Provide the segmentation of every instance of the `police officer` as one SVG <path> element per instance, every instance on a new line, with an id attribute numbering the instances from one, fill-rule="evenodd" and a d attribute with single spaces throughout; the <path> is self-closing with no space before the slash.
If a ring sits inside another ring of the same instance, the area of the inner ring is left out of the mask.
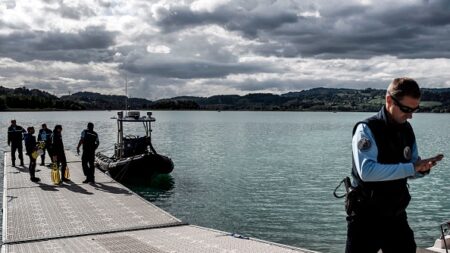
<path id="1" fill-rule="evenodd" d="M 50 149 L 51 141 L 52 130 L 48 129 L 46 124 L 44 123 L 39 131 L 38 136 L 38 141 L 43 141 L 45 144 L 45 146 L 43 150 L 43 154 L 41 156 L 41 164 L 39 165 L 44 166 L 45 164 L 45 151 L 47 150 L 48 155 L 50 158 L 51 159 Z"/>
<path id="2" fill-rule="evenodd" d="M 10 145 L 11 149 L 11 155 L 12 165 L 14 168 L 16 159 L 15 154 L 15 153 L 17 149 L 19 159 L 20 161 L 20 166 L 24 166 L 23 159 L 23 153 L 22 148 L 23 150 L 22 142 L 23 138 L 23 134 L 26 133 L 25 129 L 20 126 L 16 124 L 16 120 L 14 119 L 13 119 L 9 128 L 8 129 L 8 133 L 7 142 L 9 147 Z"/>
<path id="3" fill-rule="evenodd" d="M 353 131 L 352 148 L 353 153 L 352 184 L 359 196 L 357 202 L 352 203 L 353 209 L 347 218 L 348 226 L 346 252 L 350 253 L 354 252 L 375 253 L 381 249 L 384 253 L 391 252 L 416 253 L 416 245 L 413 232 L 409 226 L 407 219 L 406 209 L 411 198 L 408 189 L 407 178 L 419 178 L 429 173 L 430 169 L 443 158 L 442 154 L 428 159 L 421 160 L 418 155 L 418 151 L 414 131 L 407 120 L 412 118 L 412 114 L 418 110 L 421 94 L 419 86 L 412 78 L 395 78 L 389 86 L 385 98 L 385 104 L 376 115 L 356 124 Z"/>
<path id="4" fill-rule="evenodd" d="M 95 169 L 94 165 L 95 155 L 95 151 L 99 145 L 99 141 L 98 134 L 94 130 L 94 123 L 89 122 L 86 129 L 81 132 L 81 137 L 78 144 L 77 149 L 77 153 L 80 154 L 80 146 L 83 145 L 82 164 L 84 175 L 86 176 L 86 180 L 83 181 L 83 183 L 95 183 L 95 179 L 94 175 Z"/>
<path id="5" fill-rule="evenodd" d="M 28 133 L 24 136 L 26 150 L 28 157 L 29 155 L 30 162 L 29 166 L 30 180 L 33 182 L 38 182 L 41 180 L 35 176 L 36 160 L 33 156 L 32 154 L 37 150 L 36 141 L 36 137 L 32 134 L 36 133 L 34 127 L 28 127 L 27 130 Z"/>
<path id="6" fill-rule="evenodd" d="M 62 138 L 62 130 L 63 130 L 61 125 L 56 125 L 51 136 L 51 147 L 52 161 L 57 163 L 58 166 L 61 166 L 61 182 L 70 182 L 69 178 L 65 178 L 65 173 L 67 165 L 67 162 L 65 154 L 63 141 Z"/>

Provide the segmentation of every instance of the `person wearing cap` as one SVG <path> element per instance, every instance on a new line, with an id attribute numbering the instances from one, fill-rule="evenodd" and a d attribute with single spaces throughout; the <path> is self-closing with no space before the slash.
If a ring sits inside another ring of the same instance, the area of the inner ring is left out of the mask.
<path id="1" fill-rule="evenodd" d="M 50 150 L 49 148 L 51 144 L 51 140 L 52 130 L 48 129 L 46 124 L 45 123 L 40 127 L 43 127 L 39 130 L 38 137 L 38 141 L 42 141 L 46 144 L 45 145 L 43 149 L 43 153 L 41 156 L 41 164 L 39 165 L 44 166 L 45 164 L 45 151 L 47 150 L 48 155 L 50 158 L 51 161 L 51 157 Z"/>
<path id="2" fill-rule="evenodd" d="M 346 253 L 362 252 L 369 253 L 377 253 L 380 249 L 384 252 L 393 252 L 416 253 L 416 245 L 413 232 L 408 223 L 406 210 L 411 198 L 408 188 L 407 180 L 411 178 L 420 178 L 429 173 L 433 166 L 442 159 L 443 155 L 421 160 L 418 154 L 418 149 L 413 129 L 408 121 L 419 108 L 421 93 L 420 89 L 416 81 L 410 78 L 395 78 L 388 87 L 385 99 L 385 104 L 377 114 L 363 121 L 356 123 L 353 129 L 352 148 L 353 153 L 352 180 L 353 195 L 347 194 L 347 222 L 348 228 L 347 232 Z"/>
<path id="3" fill-rule="evenodd" d="M 14 118 L 12 121 L 11 119 L 11 124 L 8 128 L 7 143 L 11 148 L 11 158 L 12 166 L 15 167 L 15 162 L 16 158 L 15 154 L 17 150 L 18 155 L 20 162 L 20 166 L 24 166 L 23 159 L 23 144 L 22 146 L 23 134 L 26 133 L 26 132 L 24 128 L 16 124 L 16 120 Z"/>
<path id="4" fill-rule="evenodd" d="M 39 182 L 40 180 L 39 178 L 35 177 L 36 161 L 37 157 L 33 157 L 33 151 L 34 153 L 37 149 L 37 145 L 36 138 L 34 135 L 35 131 L 34 127 L 27 127 L 27 132 L 24 137 L 26 152 L 26 153 L 29 157 L 30 162 L 29 166 L 30 180 L 33 182 Z"/>
<path id="5" fill-rule="evenodd" d="M 95 159 L 95 151 L 99 145 L 99 141 L 98 134 L 93 130 L 95 125 L 91 122 L 89 122 L 86 129 L 81 132 L 81 137 L 78 144 L 77 149 L 77 153 L 80 154 L 80 146 L 83 145 L 82 162 L 82 166 L 85 177 L 86 175 L 86 180 L 83 181 L 83 183 L 95 183 L 95 176 L 94 178 L 95 167 L 94 163 Z"/>

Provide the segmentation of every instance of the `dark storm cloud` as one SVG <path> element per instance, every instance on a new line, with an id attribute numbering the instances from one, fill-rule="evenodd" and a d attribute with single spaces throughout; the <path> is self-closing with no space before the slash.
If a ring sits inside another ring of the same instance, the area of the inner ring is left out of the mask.
<path id="1" fill-rule="evenodd" d="M 275 37 L 275 40 L 285 42 L 297 50 L 297 54 L 292 56 L 308 56 L 324 58 L 367 58 L 378 55 L 392 55 L 401 58 L 423 58 L 450 57 L 450 14 L 448 4 L 441 1 L 435 1 L 431 4 L 425 3 L 411 6 L 393 7 L 386 6 L 373 10 L 371 6 L 363 8 L 359 7 L 346 7 L 327 10 L 321 13 L 322 17 L 318 20 L 305 21 L 307 26 L 312 25 L 319 29 L 309 30 L 305 34 L 301 31 L 297 33 L 293 32 L 296 27 L 290 27 L 291 36 L 285 40 L 286 33 L 274 32 L 268 35 Z M 446 6 L 447 11 L 442 11 L 443 6 Z M 277 51 L 275 47 L 272 54 Z"/>
<path id="2" fill-rule="evenodd" d="M 206 12 L 195 12 L 185 6 L 181 7 L 179 6 L 170 10 L 162 9 L 157 10 L 158 14 L 163 17 L 161 20 L 157 21 L 157 25 L 163 28 L 166 32 L 170 32 L 189 27 L 208 24 L 215 24 L 220 25 L 232 31 L 240 31 L 245 35 L 251 37 L 256 36 L 259 30 L 271 30 L 281 26 L 286 23 L 294 23 L 297 21 L 297 17 L 294 12 L 284 11 L 279 13 L 267 12 L 259 12 L 249 15 L 249 13 L 243 9 L 226 6 L 219 7 L 214 13 Z"/>
<path id="3" fill-rule="evenodd" d="M 101 6 L 105 8 L 108 8 L 112 6 L 113 5 L 110 1 L 106 0 L 97 0 L 96 2 Z"/>
<path id="4" fill-rule="evenodd" d="M 214 78 L 225 77 L 230 74 L 255 73 L 274 71 L 266 67 L 251 64 L 223 63 L 211 62 L 196 60 L 179 60 L 171 59 L 167 61 L 153 61 L 142 58 L 122 65 L 122 68 L 133 73 L 137 74 L 152 75 L 162 77 L 183 79 L 206 78 Z"/>
<path id="5" fill-rule="evenodd" d="M 250 47 L 250 51 L 264 56 L 334 58 L 368 58 L 379 55 L 392 55 L 401 58 L 420 58 L 450 57 L 450 5 L 448 0 L 431 0 L 400 5 L 395 3 L 391 5 L 386 2 L 375 2 L 371 5 L 363 5 L 354 3 L 337 1 L 333 3 L 318 2 L 314 6 L 298 8 L 297 10 L 284 10 L 280 8 L 270 9 L 270 5 L 257 9 L 238 8 L 237 4 L 233 5 L 222 6 L 211 12 L 203 11 L 193 11 L 188 7 L 174 7 L 170 9 L 160 9 L 158 13 L 161 18 L 156 22 L 163 30 L 170 32 L 195 26 L 213 23 L 232 31 L 237 31 L 248 37 L 252 37 L 264 43 L 258 46 Z M 320 17 L 296 15 L 309 8 L 309 12 L 317 12 Z"/>
<path id="6" fill-rule="evenodd" d="M 0 35 L 0 55 L 9 57 L 18 61 L 43 60 L 52 60 L 78 62 L 101 61 L 110 61 L 113 53 L 107 49 L 114 44 L 116 33 L 107 31 L 100 27 L 89 27 L 78 33 L 46 32 L 36 31 L 20 32 L 16 32 L 6 35 Z"/>
<path id="7" fill-rule="evenodd" d="M 45 1 L 49 4 L 57 4 L 57 7 L 53 7 L 53 5 L 50 6 L 45 8 L 45 11 L 50 13 L 54 13 L 61 16 L 61 17 L 75 20 L 79 20 L 84 17 L 91 17 L 96 15 L 95 11 L 90 8 L 86 5 L 82 4 L 78 4 L 77 6 L 69 6 L 62 1 L 57 1 L 53 2 L 49 1 Z"/>
<path id="8" fill-rule="evenodd" d="M 106 48 L 113 44 L 114 40 L 115 34 L 112 32 L 107 31 L 102 28 L 98 27 L 89 27 L 82 31 L 76 34 L 72 33 L 67 33 L 55 32 L 38 34 L 38 38 L 33 44 L 33 48 L 40 50 L 59 50 L 82 49 L 93 49 Z"/>
<path id="9" fill-rule="evenodd" d="M 95 12 L 86 6 L 69 7 L 69 6 L 62 4 L 57 11 L 59 11 L 62 17 L 79 20 L 80 19 L 83 17 L 95 16 Z"/>

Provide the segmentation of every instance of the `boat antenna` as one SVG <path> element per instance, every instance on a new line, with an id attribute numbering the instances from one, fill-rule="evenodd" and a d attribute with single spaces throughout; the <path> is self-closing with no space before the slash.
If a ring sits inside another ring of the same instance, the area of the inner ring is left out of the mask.
<path id="1" fill-rule="evenodd" d="M 125 110 L 128 111 L 128 94 L 127 87 L 128 89 L 127 85 L 128 87 L 127 82 L 127 75 L 125 75 Z"/>

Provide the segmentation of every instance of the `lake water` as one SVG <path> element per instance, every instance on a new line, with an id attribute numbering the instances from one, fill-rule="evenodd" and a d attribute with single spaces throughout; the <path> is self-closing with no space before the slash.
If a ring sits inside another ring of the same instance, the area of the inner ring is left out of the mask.
<path id="1" fill-rule="evenodd" d="M 171 157 L 176 165 L 172 174 L 173 188 L 166 190 L 156 188 L 134 187 L 133 189 L 153 203 L 188 223 L 323 252 L 344 252 L 346 229 L 345 214 L 342 200 L 333 198 L 332 192 L 341 179 L 349 174 L 351 165 L 351 131 L 354 123 L 374 113 L 287 112 L 214 112 L 155 111 L 153 115 L 157 120 L 153 128 L 153 143 L 156 150 Z M 415 232 L 417 244 L 422 247 L 430 247 L 439 235 L 439 223 L 450 219 L 450 203 L 448 195 L 450 191 L 449 145 L 450 135 L 450 114 L 424 114 L 416 114 L 411 122 L 415 130 L 420 154 L 424 158 L 441 152 L 447 156 L 430 175 L 422 179 L 409 181 L 412 200 L 408 209 L 410 225 Z M 10 119 L 16 118 L 19 125 L 26 127 L 32 125 L 38 130 L 41 123 L 46 122 L 51 129 L 56 124 L 62 124 L 65 147 L 75 152 L 80 133 L 89 120 L 93 122 L 100 137 L 101 144 L 99 148 L 111 154 L 116 135 L 116 122 L 110 119 L 116 112 L 101 111 L 97 112 L 0 112 L 0 127 L 4 132 L 0 137 L 0 148 L 7 151 L 6 134 Z M 3 151 L 0 160 L 3 169 Z"/>

